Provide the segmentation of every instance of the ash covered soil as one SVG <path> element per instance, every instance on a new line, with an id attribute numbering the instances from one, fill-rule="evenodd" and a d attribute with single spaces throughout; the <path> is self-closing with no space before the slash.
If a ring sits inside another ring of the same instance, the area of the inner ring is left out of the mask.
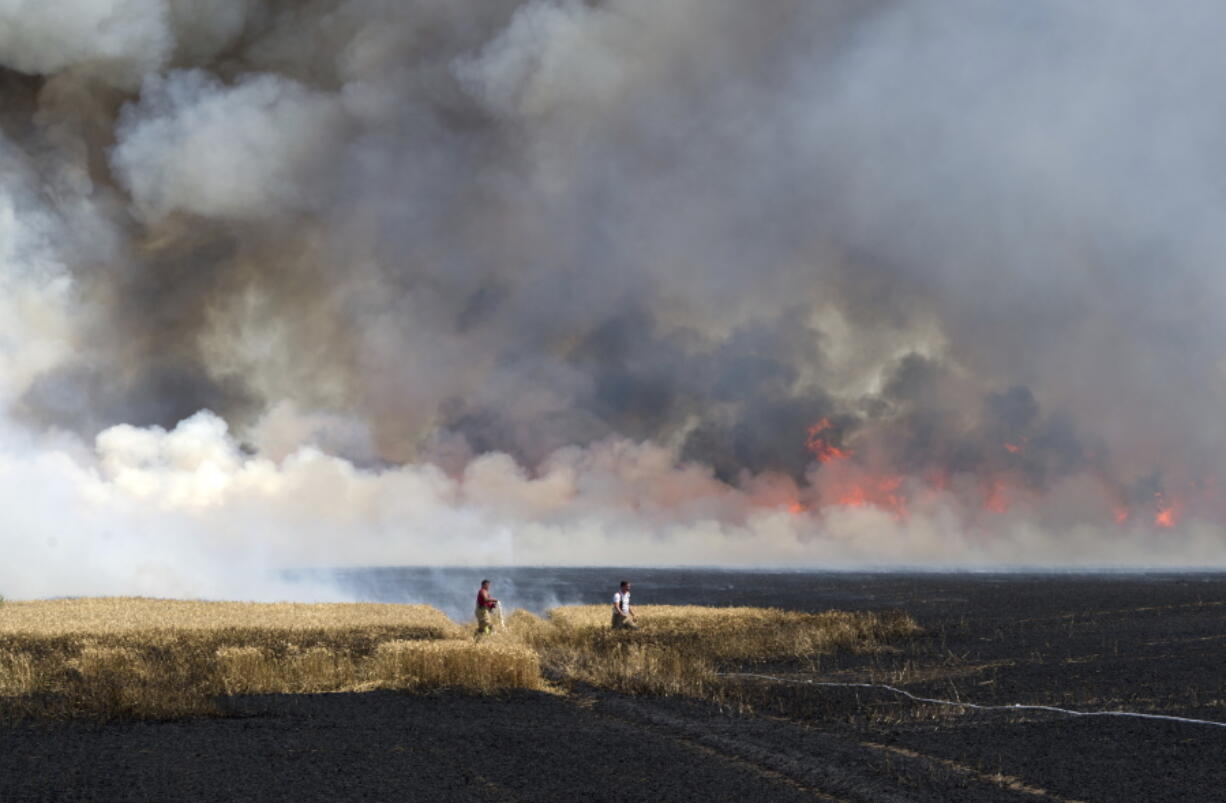
<path id="1" fill-rule="evenodd" d="M 227 701 L 232 716 L 169 722 L 11 722 L 0 725 L 0 800 L 55 799 L 687 800 L 1226 800 L 1226 728 L 1161 721 L 961 708 L 918 703 L 879 689 L 816 687 L 804 681 L 888 683 L 919 695 L 990 704 L 1045 704 L 1081 710 L 1129 710 L 1226 722 L 1226 575 L 1075 576 L 971 575 L 835 575 L 639 572 L 635 587 L 643 602 L 773 605 L 805 610 L 902 608 L 927 628 L 926 636 L 876 654 L 827 656 L 800 664 L 740 667 L 778 679 L 727 677 L 726 704 L 628 696 L 581 688 L 567 696 L 522 692 L 487 698 L 456 695 L 414 696 L 397 693 L 250 696 Z"/>

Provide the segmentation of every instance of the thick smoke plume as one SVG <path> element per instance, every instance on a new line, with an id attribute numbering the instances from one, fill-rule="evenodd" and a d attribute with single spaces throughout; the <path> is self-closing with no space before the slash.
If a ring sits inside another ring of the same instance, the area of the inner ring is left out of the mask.
<path id="1" fill-rule="evenodd" d="M 1226 500 L 1218 486 L 1226 383 L 1221 315 L 1226 114 L 1214 100 L 1226 77 L 1221 4 L 1038 0 L 1024 4 L 827 0 L 525 0 L 521 2 L 334 0 L 0 0 L 0 526 L 7 555 L 0 590 L 8 595 L 127 593 L 273 596 L 292 592 L 262 585 L 267 567 L 388 564 L 643 564 L 1220 566 L 1226 562 Z"/>

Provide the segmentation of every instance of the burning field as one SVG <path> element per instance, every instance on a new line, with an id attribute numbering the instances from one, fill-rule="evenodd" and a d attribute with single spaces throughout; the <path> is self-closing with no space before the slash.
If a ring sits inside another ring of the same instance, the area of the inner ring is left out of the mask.
<path id="1" fill-rule="evenodd" d="M 434 705 L 402 689 L 498 690 L 574 725 L 552 683 L 591 688 L 590 709 L 621 723 L 659 719 L 679 741 L 659 755 L 722 749 L 693 735 L 687 717 L 793 700 L 834 654 L 850 661 L 933 642 L 918 614 L 653 610 L 642 632 L 612 636 L 556 597 L 551 618 L 517 614 L 507 637 L 474 645 L 435 609 L 252 607 L 277 601 L 337 606 L 374 597 L 337 579 L 397 567 L 674 567 L 933 570 L 1226 569 L 1226 325 L 1226 190 L 1223 30 L 1226 5 L 1203 0 L 1029 0 L 1023 4 L 936 0 L 0 0 L 0 589 L 19 628 L 0 631 L 0 668 L 13 710 L 171 715 L 265 693 L 270 706 L 375 706 L 361 689 L 422 712 Z M 767 778 L 779 797 L 856 784 L 800 778 L 776 752 L 769 767 L 727 732 L 740 766 L 684 775 L 715 798 Z M 917 759 L 903 739 L 883 749 L 918 789 L 925 774 L 980 786 L 1008 760 Z M 730 674 L 762 661 L 801 675 L 769 686 Z M 420 585 L 396 591 L 395 601 L 463 610 Z M 168 597 L 250 602 L 203 606 L 133 600 Z M 1146 610 L 1153 587 L 1140 583 L 1125 610 Z M 487 797 L 489 777 L 475 775 L 463 795 Z M 1024 781 L 1000 794 L 1042 795 Z M 594 725 L 576 743 L 600 744 Z"/>
<path id="2" fill-rule="evenodd" d="M 335 586 L 277 583 L 281 568 L 423 565 L 1226 567 L 1226 498 L 1220 489 L 1226 395 L 1218 214 L 1221 111 L 1195 90 L 1226 80 L 1226 58 L 1201 35 L 1226 20 L 1208 3 L 1157 16 L 1143 2 L 1029 3 L 1023 11 L 931 3 L 771 0 L 769 13 L 733 0 L 518 0 L 509 3 L 244 0 L 72 0 L 68 6 L 0 3 L 0 529 L 13 560 L 0 565 L 0 591 L 13 598 L 137 595 L 344 602 Z"/>

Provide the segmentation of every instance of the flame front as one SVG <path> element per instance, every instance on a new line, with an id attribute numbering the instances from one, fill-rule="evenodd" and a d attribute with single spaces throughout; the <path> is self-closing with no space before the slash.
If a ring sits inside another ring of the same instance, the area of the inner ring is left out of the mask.
<path id="1" fill-rule="evenodd" d="M 1003 454 L 984 458 L 977 468 L 952 473 L 935 462 L 906 475 L 889 469 L 889 449 L 874 448 L 870 438 L 853 449 L 846 446 L 829 418 L 823 417 L 806 429 L 805 447 L 815 458 L 809 477 L 816 493 L 814 501 L 793 501 L 787 508 L 794 514 L 824 508 L 875 508 L 903 521 L 912 509 L 923 510 L 942 499 L 957 499 L 991 517 L 1023 509 L 1033 512 L 1042 506 L 1046 490 L 1026 477 L 1028 436 L 999 441 Z M 1195 481 L 1185 480 L 1174 488 L 1155 491 L 1141 483 L 1124 484 L 1105 474 L 1096 476 L 1102 520 L 1120 526 L 1149 521 L 1158 529 L 1177 529 L 1188 512 L 1199 511 L 1202 515 L 1225 514 L 1217 500 L 1215 479 L 1211 477 Z M 1092 496 L 1088 504 L 1096 504 Z"/>
<path id="2" fill-rule="evenodd" d="M 829 440 L 827 434 L 832 427 L 831 421 L 824 417 L 809 427 L 807 432 L 806 447 L 814 456 L 819 463 L 826 463 L 835 460 L 842 460 L 851 456 L 853 452 L 834 446 Z"/>

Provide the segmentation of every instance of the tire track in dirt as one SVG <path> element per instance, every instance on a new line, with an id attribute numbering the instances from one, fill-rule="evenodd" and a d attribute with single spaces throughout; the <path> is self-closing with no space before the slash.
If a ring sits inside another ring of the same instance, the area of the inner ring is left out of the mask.
<path id="1" fill-rule="evenodd" d="M 739 767 L 747 767 L 765 779 L 782 782 L 817 799 L 893 803 L 920 800 L 1064 800 L 1015 779 L 994 776 L 913 751 L 895 750 L 773 718 L 742 719 L 715 712 L 712 706 L 618 696 L 607 692 L 576 694 L 571 700 L 591 713 L 691 747 Z M 803 742 L 802 749 L 786 746 Z"/>
<path id="2" fill-rule="evenodd" d="M 1001 773 L 984 773 L 967 765 L 910 749 L 872 742 L 859 742 L 864 746 L 871 749 L 884 751 L 940 765 L 952 771 L 988 784 L 996 785 L 1004 789 L 1037 798 L 1056 801 L 1060 803 L 1086 803 L 1083 801 L 1059 796 L 1037 787 L 1031 786 L 1021 779 Z"/>
<path id="3" fill-rule="evenodd" d="M 579 694 L 568 698 L 587 713 L 605 720 L 614 721 L 659 738 L 663 738 L 698 752 L 703 755 L 751 772 L 766 781 L 784 785 L 819 800 L 854 803 L 847 799 L 828 794 L 812 786 L 803 783 L 758 761 L 704 744 L 689 736 L 683 734 L 645 725 L 643 721 L 633 717 L 621 716 L 611 712 L 604 707 L 598 707 L 596 698 Z"/>

